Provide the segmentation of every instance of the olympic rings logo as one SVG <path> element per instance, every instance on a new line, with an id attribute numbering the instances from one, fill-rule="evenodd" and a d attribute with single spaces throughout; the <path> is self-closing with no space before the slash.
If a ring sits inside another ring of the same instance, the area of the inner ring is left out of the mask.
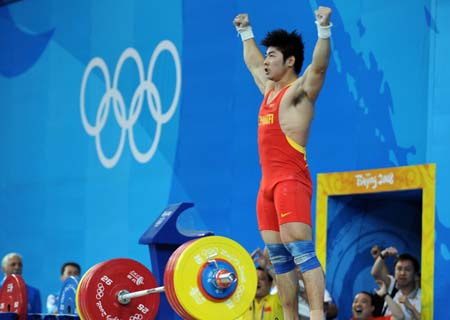
<path id="1" fill-rule="evenodd" d="M 169 39 L 160 42 L 153 52 L 150 60 L 146 78 L 144 78 L 144 67 L 139 53 L 133 48 L 127 48 L 120 57 L 115 69 L 112 86 L 108 68 L 103 58 L 95 57 L 90 61 L 84 73 L 81 86 L 80 99 L 80 107 L 82 123 L 87 133 L 95 138 L 97 154 L 102 165 L 107 168 L 111 168 L 115 166 L 121 157 L 127 133 L 131 151 L 135 159 L 141 163 L 146 163 L 154 156 L 161 136 L 162 125 L 168 122 L 173 115 L 178 104 L 181 90 L 181 64 L 178 52 L 174 44 Z M 171 54 L 175 65 L 176 79 L 175 92 L 169 108 L 164 113 L 159 92 L 152 79 L 156 62 L 160 54 L 166 50 Z M 143 106 L 144 94 L 146 95 L 149 110 L 156 123 L 156 129 L 152 144 L 147 151 L 141 152 L 137 147 L 134 139 L 133 128 L 139 117 Z M 87 80 L 95 68 L 99 69 L 103 75 L 105 86 L 105 91 L 98 107 L 95 124 L 91 124 L 87 119 L 85 97 Z M 128 59 L 134 60 L 138 71 L 139 79 L 139 84 L 133 95 L 128 116 L 127 117 L 124 99 L 118 88 L 118 83 L 123 64 Z M 119 144 L 112 157 L 105 156 L 102 146 L 100 136 L 108 117 L 111 105 L 111 101 L 116 120 L 121 129 Z"/>
<path id="2" fill-rule="evenodd" d="M 138 313 L 134 314 L 134 315 L 129 317 L 129 320 L 139 320 L 143 319 L 143 315 Z"/>
<path id="3" fill-rule="evenodd" d="M 96 299 L 99 300 L 104 296 L 105 287 L 104 286 L 102 283 L 98 283 L 97 288 L 96 295 Z"/>

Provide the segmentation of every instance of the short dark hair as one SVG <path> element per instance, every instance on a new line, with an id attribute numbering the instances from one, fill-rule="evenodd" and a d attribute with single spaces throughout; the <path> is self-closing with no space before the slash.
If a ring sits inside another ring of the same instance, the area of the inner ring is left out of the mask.
<path id="1" fill-rule="evenodd" d="M 268 278 L 271 284 L 273 282 L 273 278 L 267 270 L 267 269 L 262 268 L 262 267 L 259 266 L 255 268 L 258 270 L 260 270 L 264 272 L 268 275 Z"/>
<path id="2" fill-rule="evenodd" d="M 360 294 L 364 294 L 369 296 L 370 297 L 371 305 L 374 305 L 374 295 L 367 291 L 361 291 L 357 293 L 357 295 Z"/>
<path id="3" fill-rule="evenodd" d="M 78 269 L 78 270 L 81 275 L 81 268 L 79 264 L 75 262 L 67 262 L 63 264 L 61 268 L 61 275 L 63 275 L 66 267 L 68 266 L 72 266 Z"/>
<path id="4" fill-rule="evenodd" d="M 295 30 L 290 33 L 282 29 L 278 29 L 267 33 L 266 37 L 262 40 L 261 44 L 267 47 L 275 47 L 283 53 L 284 63 L 289 57 L 294 56 L 295 58 L 294 69 L 297 75 L 300 73 L 303 64 L 304 58 L 304 44 L 301 35 Z"/>
<path id="5" fill-rule="evenodd" d="M 406 253 L 400 255 L 395 259 L 394 264 L 394 268 L 398 262 L 401 261 L 411 261 L 412 264 L 415 272 L 417 274 L 421 273 L 420 272 L 420 265 L 418 261 L 415 257 L 410 254 Z"/>

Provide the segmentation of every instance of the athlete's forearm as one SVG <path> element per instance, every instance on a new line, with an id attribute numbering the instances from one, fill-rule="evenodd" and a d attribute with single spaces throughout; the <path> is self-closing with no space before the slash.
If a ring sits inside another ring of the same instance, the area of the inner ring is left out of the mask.
<path id="1" fill-rule="evenodd" d="M 330 55 L 331 50 L 330 39 L 323 39 L 319 38 L 314 49 L 313 54 L 311 65 L 311 70 L 316 73 L 321 73 L 325 72 L 328 67 Z"/>
<path id="2" fill-rule="evenodd" d="M 264 63 L 264 58 L 255 41 L 254 38 L 252 38 L 245 41 L 243 41 L 243 54 L 245 63 L 248 69 L 251 71 L 255 70 L 261 67 Z"/>
<path id="3" fill-rule="evenodd" d="M 328 66 L 330 56 L 331 48 L 330 40 L 332 23 L 330 22 L 331 9 L 326 7 L 319 7 L 315 12 L 316 21 L 315 22 L 317 27 L 318 39 L 314 48 L 311 66 L 311 70 L 315 73 L 324 73 Z"/>
<path id="4" fill-rule="evenodd" d="M 264 59 L 255 41 L 248 14 L 243 14 L 238 14 L 233 21 L 234 24 L 240 36 L 243 43 L 243 51 L 244 61 L 247 67 L 251 73 L 260 91 L 264 94 L 265 88 L 263 69 L 264 63 Z"/>

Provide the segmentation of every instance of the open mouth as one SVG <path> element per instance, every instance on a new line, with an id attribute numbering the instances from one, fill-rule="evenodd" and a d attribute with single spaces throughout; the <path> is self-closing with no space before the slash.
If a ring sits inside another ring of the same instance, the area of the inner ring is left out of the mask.
<path id="1" fill-rule="evenodd" d="M 355 313 L 357 314 L 361 314 L 363 310 L 361 307 L 357 307 L 355 308 L 354 309 Z"/>

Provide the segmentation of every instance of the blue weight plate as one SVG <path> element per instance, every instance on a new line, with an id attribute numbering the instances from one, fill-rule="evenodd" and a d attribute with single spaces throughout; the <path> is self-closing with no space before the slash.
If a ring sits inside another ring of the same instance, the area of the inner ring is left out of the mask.
<path id="1" fill-rule="evenodd" d="M 58 298 L 58 314 L 77 314 L 76 303 L 76 293 L 78 285 L 80 281 L 80 277 L 69 276 L 64 282 Z"/>

